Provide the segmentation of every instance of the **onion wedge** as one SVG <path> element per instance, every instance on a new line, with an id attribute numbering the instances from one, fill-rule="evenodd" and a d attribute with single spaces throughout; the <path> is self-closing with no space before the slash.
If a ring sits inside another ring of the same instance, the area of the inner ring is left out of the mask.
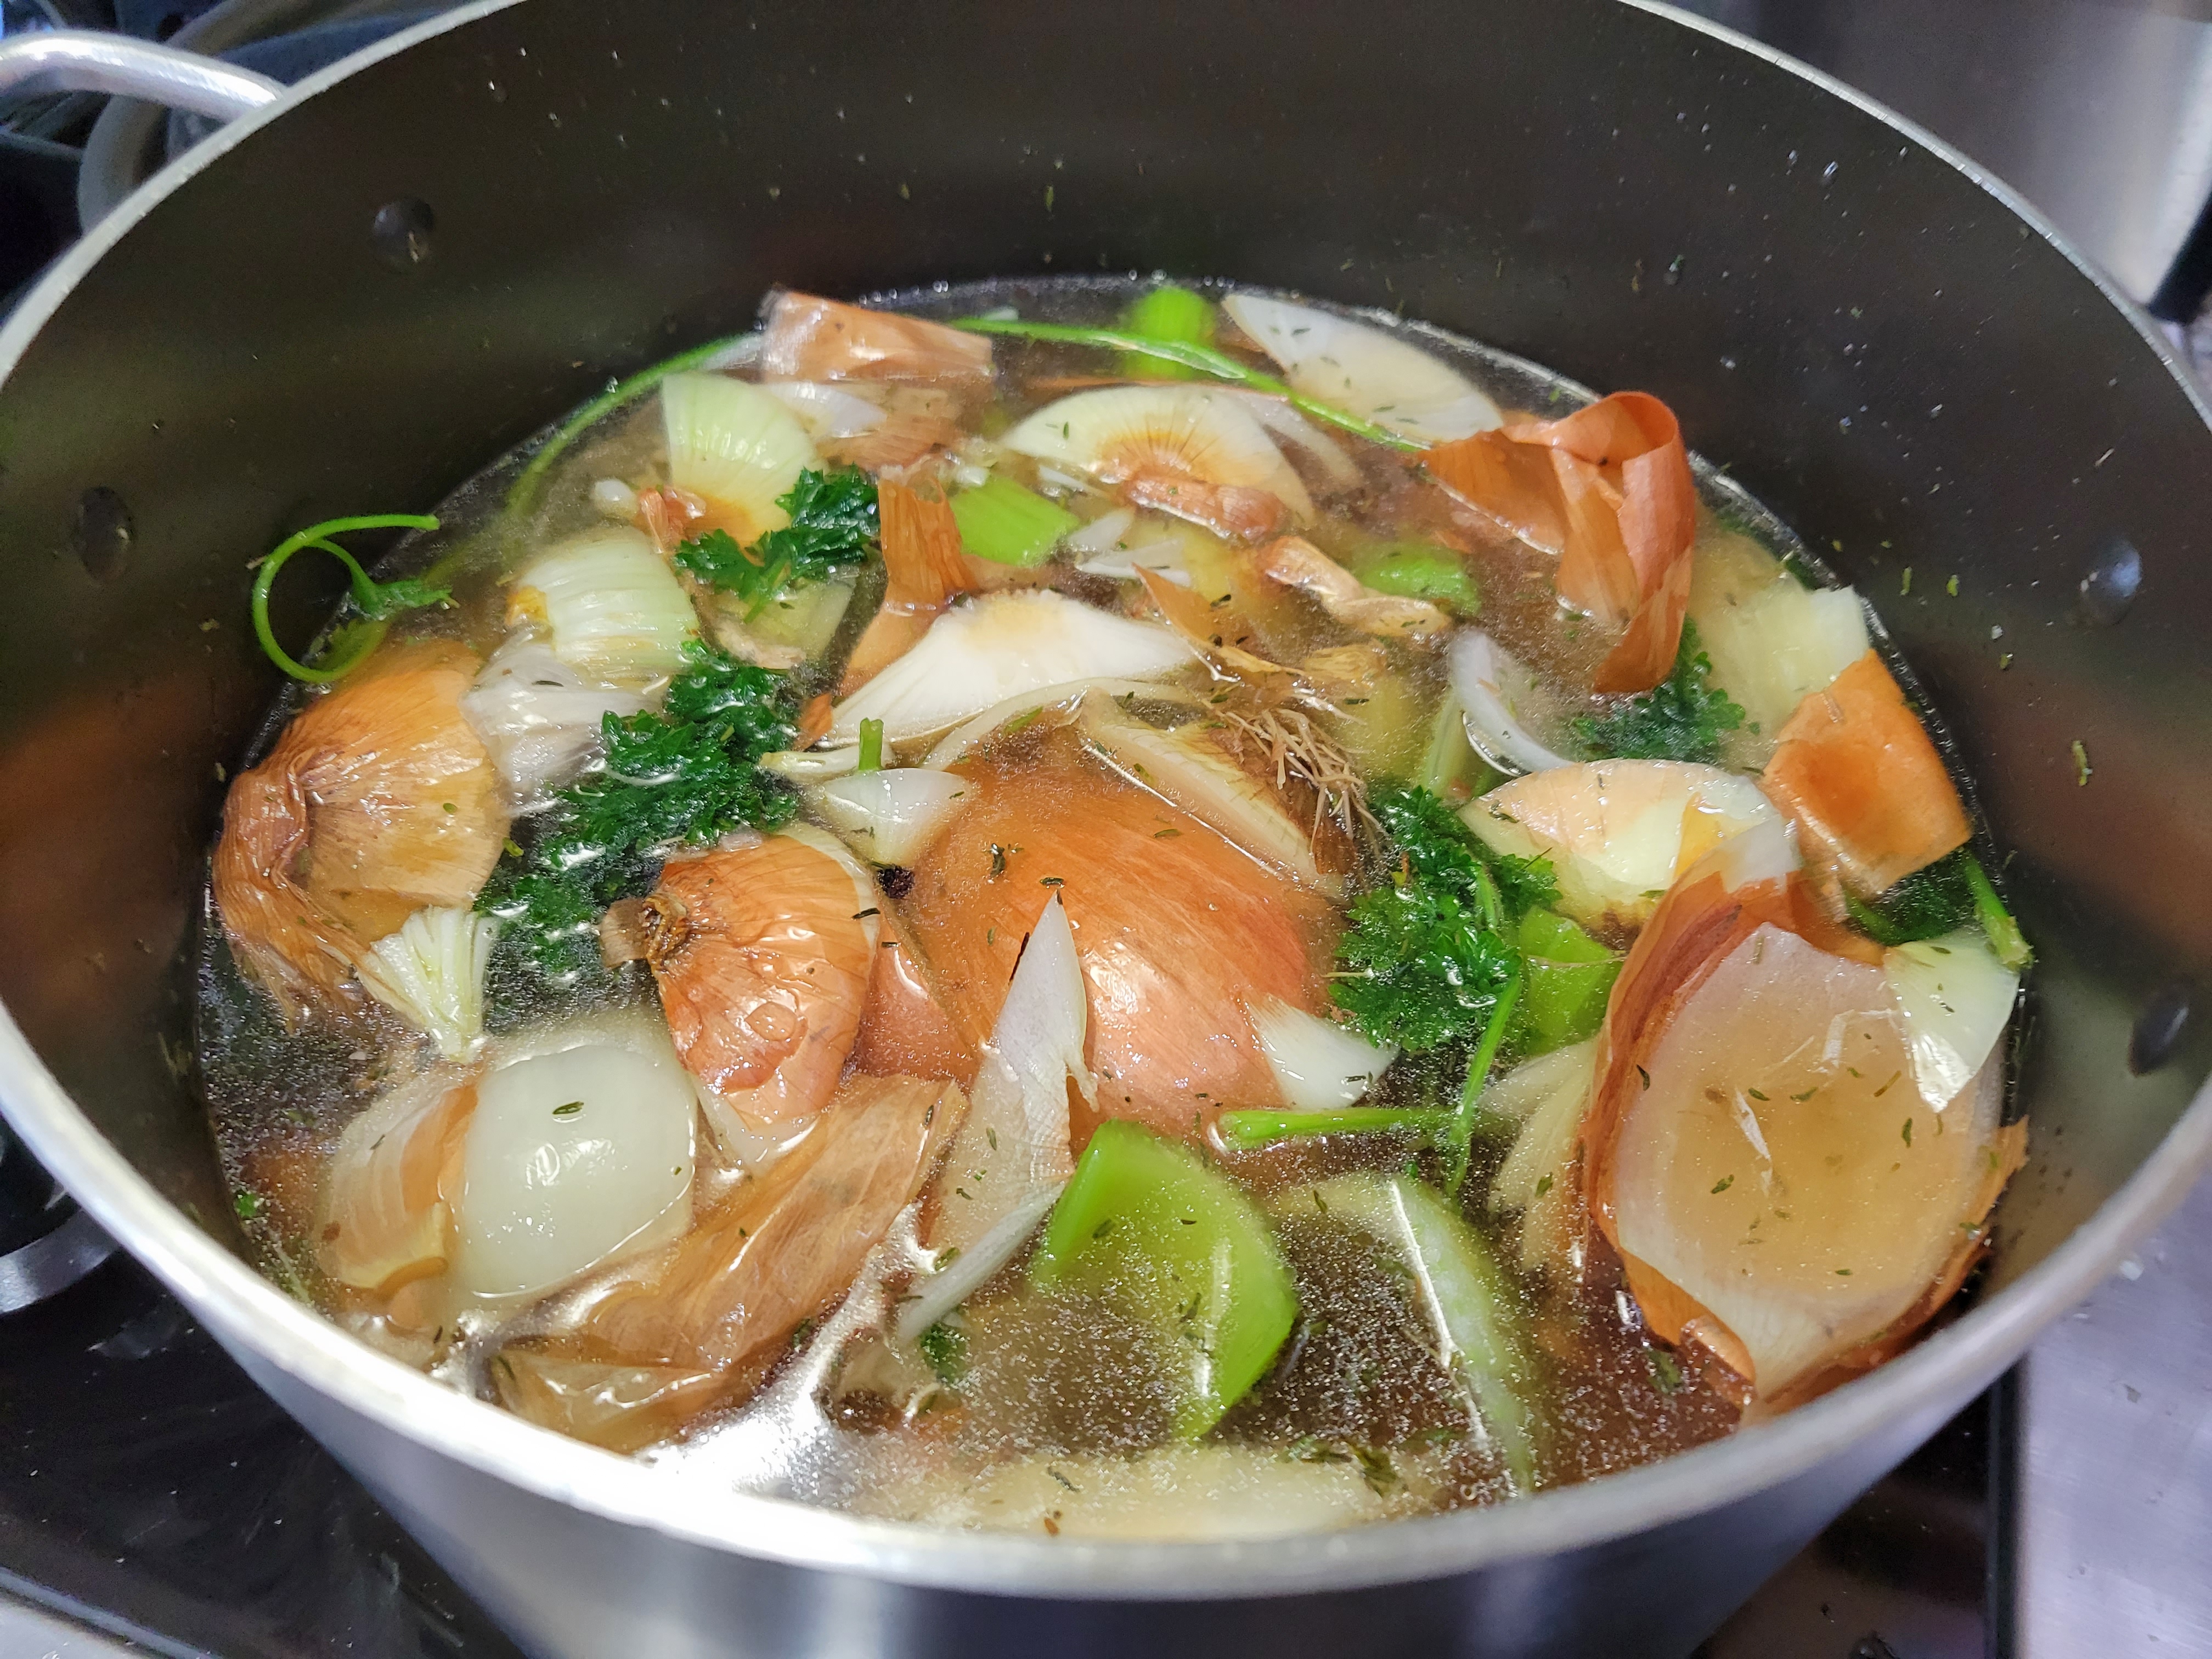
<path id="1" fill-rule="evenodd" d="M 1759 850 L 1781 830 L 1765 825 L 1722 846 L 1671 890 L 1631 952 L 1612 998 L 1583 1134 L 1589 1212 L 1619 1252 L 1647 1323 L 1665 1341 L 1700 1343 L 1751 1383 L 1754 1410 L 1782 1410 L 1900 1347 L 1952 1292 L 1984 1246 L 1983 1219 L 2023 1149 L 2025 1126 L 1997 1127 L 2002 1091 L 1992 1066 L 1955 1109 L 1932 1112 L 1913 1087 L 1905 1023 L 1880 967 L 1822 950 L 1807 934 L 1812 907 L 1802 880 Z"/>
<path id="2" fill-rule="evenodd" d="M 1384 330 L 1328 312 L 1258 295 L 1236 294 L 1224 297 L 1222 307 L 1246 334 L 1283 368 L 1285 380 L 1296 391 L 1366 418 L 1403 436 L 1434 445 L 1462 439 L 1503 424 L 1497 405 L 1440 359 Z"/>
<path id="3" fill-rule="evenodd" d="M 212 890 L 230 945 L 243 967 L 272 994 L 289 1024 L 312 1011 L 336 1014 L 360 1006 L 352 973 L 372 940 L 397 930 L 418 908 L 470 906 L 498 859 L 508 822 L 491 759 L 459 708 L 477 665 L 464 647 L 441 641 L 388 648 L 328 694 L 307 703 L 263 762 L 233 781 L 212 864 Z"/>
<path id="4" fill-rule="evenodd" d="M 1163 495 L 1173 482 L 1263 491 L 1273 496 L 1303 522 L 1313 517 L 1312 502 L 1304 484 L 1255 417 L 1235 398 L 1196 386 L 1158 384 L 1113 387 L 1075 393 L 1034 412 L 1000 441 L 1009 448 L 1043 461 L 1067 465 L 1116 485 L 1142 477 L 1150 495 Z M 1139 502 L 1175 512 L 1171 497 Z"/>
<path id="5" fill-rule="evenodd" d="M 812 809 L 860 855 L 878 865 L 909 866 L 922 855 L 941 834 L 967 794 L 967 781 L 952 772 L 921 768 L 896 768 L 854 774 L 817 786 L 807 793 Z"/>
<path id="6" fill-rule="evenodd" d="M 1379 1048 L 1342 1025 L 1272 999 L 1264 999 L 1249 1010 L 1256 1039 L 1280 1088 L 1285 1105 L 1295 1110 L 1317 1110 L 1350 1106 L 1365 1095 L 1400 1052 L 1395 1045 Z"/>
<path id="7" fill-rule="evenodd" d="M 817 463 L 817 453 L 791 409 L 761 386 L 724 375 L 689 373 L 669 376 L 659 387 L 672 486 L 702 498 L 711 520 L 744 544 L 790 522 L 777 499 L 790 491 L 802 471 Z"/>
<path id="8" fill-rule="evenodd" d="M 1621 392 L 1559 421 L 1528 422 L 1430 449 L 1424 464 L 1436 481 L 1537 546 L 1560 552 L 1557 584 L 1560 595 L 1607 627 L 1627 630 L 1597 670 L 1593 690 L 1606 694 L 1644 691 L 1665 678 L 1674 666 L 1690 592 L 1691 550 L 1696 527 L 1696 491 L 1679 424 L 1665 404 L 1646 393 Z"/>
<path id="9" fill-rule="evenodd" d="M 696 632 L 697 617 L 681 583 L 644 533 L 625 527 L 606 527 L 574 538 L 536 559 L 515 577 L 508 596 L 508 626 L 538 625 L 550 631 L 551 652 L 562 664 L 597 681 L 635 689 L 683 666 L 684 644 Z"/>
<path id="10" fill-rule="evenodd" d="M 1467 628 L 1453 637 L 1448 659 L 1453 693 L 1462 706 L 1468 739 L 1486 761 L 1503 770 L 1520 774 L 1539 773 L 1571 763 L 1541 742 L 1522 724 L 1522 704 L 1540 695 L 1534 675 L 1480 629 Z"/>
<path id="11" fill-rule="evenodd" d="M 1617 929 L 1639 927 L 1650 916 L 1666 890 L 1719 842 L 1761 824 L 1779 824 L 1778 814 L 1753 781 L 1711 766 L 1677 762 L 1614 760 L 1562 766 L 1509 782 L 1463 808 L 1462 819 L 1497 853 L 1550 860 L 1559 884 L 1559 910 L 1583 926 Z"/>
<path id="12" fill-rule="evenodd" d="M 886 742 L 899 743 L 942 732 L 1012 696 L 1079 678 L 1142 678 L 1166 675 L 1192 661 L 1189 650 L 1165 628 L 1103 612 L 1048 590 L 990 594 L 939 617 L 918 644 L 837 707 L 830 736 L 837 742 L 856 742 L 861 720 L 882 719 Z"/>

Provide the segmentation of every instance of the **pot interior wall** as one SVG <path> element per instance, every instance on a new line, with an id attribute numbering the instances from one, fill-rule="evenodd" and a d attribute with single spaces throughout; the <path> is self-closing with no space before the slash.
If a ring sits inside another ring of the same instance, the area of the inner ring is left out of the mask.
<path id="1" fill-rule="evenodd" d="M 1543 362 L 1599 388 L 1644 387 L 1675 406 L 1693 443 L 1767 501 L 1877 603 L 1979 783 L 2042 967 L 2021 1072 L 2036 1154 L 2002 1212 L 2000 1279 L 2045 1255 L 2154 1148 L 2208 1066 L 2208 1021 L 2197 1020 L 2165 1068 L 2136 1079 L 2124 1058 L 2145 1002 L 2212 954 L 2211 564 L 2197 482 L 2212 475 L 2212 434 L 2154 350 L 2065 257 L 1944 161 L 1860 109 L 1736 48 L 1609 0 L 1462 0 L 1372 11 L 1121 7 L 959 5 L 892 14 L 837 0 L 806 9 L 677 0 L 638 17 L 585 0 L 534 0 L 443 34 L 313 98 L 170 193 L 77 283 L 0 390 L 0 532 L 11 591 L 0 636 L 0 998 L 97 1126 L 208 1228 L 238 1242 L 191 1090 L 183 951 L 223 786 L 276 685 L 246 627 L 246 560 L 320 517 L 426 507 L 485 460 L 623 372 L 746 323 L 776 281 L 841 294 L 1010 272 L 1139 270 L 1237 276 L 1424 317 Z M 390 206 L 429 229 L 420 259 L 372 227 Z"/>

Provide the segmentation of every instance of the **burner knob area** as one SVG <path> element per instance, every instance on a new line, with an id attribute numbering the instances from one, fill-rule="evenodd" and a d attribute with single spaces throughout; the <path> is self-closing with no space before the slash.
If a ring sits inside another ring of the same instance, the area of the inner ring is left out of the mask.
<path id="1" fill-rule="evenodd" d="M 33 1158 L 3 1121 L 0 1121 L 0 1316 L 42 1301 L 82 1278 L 112 1254 L 116 1246 Z"/>

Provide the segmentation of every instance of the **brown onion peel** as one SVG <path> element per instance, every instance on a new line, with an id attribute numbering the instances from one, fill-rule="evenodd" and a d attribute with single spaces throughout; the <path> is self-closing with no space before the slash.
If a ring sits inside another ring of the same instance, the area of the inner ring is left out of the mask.
<path id="1" fill-rule="evenodd" d="M 1691 553 L 1696 530 L 1696 490 L 1679 423 L 1665 403 L 1646 392 L 1616 392 L 1559 421 L 1524 422 L 1438 446 L 1426 452 L 1422 464 L 1437 483 L 1535 546 L 1559 553 L 1557 585 L 1561 596 L 1606 627 L 1626 629 L 1597 670 L 1592 689 L 1602 694 L 1641 692 L 1659 684 L 1673 668 L 1689 597 Z"/>

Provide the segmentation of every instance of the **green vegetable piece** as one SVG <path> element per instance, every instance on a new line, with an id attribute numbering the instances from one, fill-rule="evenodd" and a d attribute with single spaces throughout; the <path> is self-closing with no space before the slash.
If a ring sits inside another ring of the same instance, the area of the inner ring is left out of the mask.
<path id="1" fill-rule="evenodd" d="M 940 1320 L 923 1331 L 915 1342 L 920 1353 L 940 1382 L 948 1388 L 956 1388 L 965 1379 L 969 1368 L 969 1346 L 965 1334 L 957 1327 Z"/>
<path id="2" fill-rule="evenodd" d="M 695 641 L 685 647 L 689 665 L 671 682 L 660 712 L 604 720 L 605 769 L 557 793 L 552 807 L 532 817 L 528 847 L 505 854 L 476 902 L 477 909 L 508 921 L 507 934 L 530 952 L 542 974 L 557 981 L 572 980 L 588 971 L 598 955 L 597 919 L 610 902 L 649 891 L 668 848 L 705 843 L 736 828 L 778 829 L 795 813 L 798 798 L 785 782 L 756 765 L 762 755 L 787 747 L 796 738 L 795 692 L 787 676 L 738 661 Z"/>
<path id="3" fill-rule="evenodd" d="M 981 487 L 954 495 L 950 503 L 964 550 L 974 556 L 1006 565 L 1031 568 L 1046 562 L 1060 539 L 1080 526 L 1083 521 L 1073 513 L 1009 479 L 994 474 Z"/>
<path id="4" fill-rule="evenodd" d="M 1468 1173 L 1473 1140 L 1492 1115 L 1485 1111 L 1480 1103 L 1493 1065 L 1515 1016 L 1525 981 L 1525 970 L 1516 959 L 1504 985 L 1499 990 L 1492 1010 L 1470 1061 L 1459 1109 L 1446 1134 L 1448 1175 L 1446 1190 L 1456 1201 Z"/>
<path id="5" fill-rule="evenodd" d="M 1203 296 L 1189 289 L 1169 285 L 1153 289 L 1133 302 L 1124 312 L 1121 325 L 1125 331 L 1151 340 L 1212 347 L 1215 337 L 1216 307 Z M 1158 378 L 1184 380 L 1195 378 L 1199 372 L 1189 365 L 1124 352 L 1121 362 L 1122 373 L 1133 376 L 1149 374 Z"/>
<path id="6" fill-rule="evenodd" d="M 525 512 L 533 506 L 546 474 L 578 437 L 613 410 L 650 392 L 670 375 L 709 364 L 742 343 L 744 336 L 720 339 L 684 351 L 624 379 L 570 416 L 544 444 L 510 489 L 506 505 L 510 514 Z"/>
<path id="7" fill-rule="evenodd" d="M 866 562 L 880 535 L 877 489 L 866 475 L 855 468 L 802 471 L 792 489 L 776 501 L 791 520 L 784 527 L 767 532 L 749 548 L 742 548 L 726 531 L 716 530 L 680 544 L 673 558 L 678 566 L 707 586 L 733 594 L 747 605 L 746 620 L 750 623 L 792 587 L 822 581 Z"/>
<path id="8" fill-rule="evenodd" d="M 1534 1055 L 1581 1041 L 1595 1033 L 1602 1023 L 1612 985 L 1620 971 L 1622 959 L 1566 918 L 1551 911 L 1532 910 L 1522 918 L 1516 942 L 1527 964 L 1524 990 L 1512 1038 L 1514 1045 L 1523 1055 Z"/>
<path id="9" fill-rule="evenodd" d="M 2033 964 L 2033 953 L 2021 928 L 1999 896 L 1989 876 L 1971 850 L 1963 848 L 1954 856 L 1961 860 L 1976 913 L 1996 957 L 2003 966 L 2018 973 Z"/>
<path id="10" fill-rule="evenodd" d="M 1207 375 L 1284 398 L 1310 416 L 1385 447 L 1409 452 L 1426 449 L 1426 445 L 1293 390 L 1285 383 L 1211 346 L 1187 342 L 1151 338 L 1129 331 L 1030 322 L 1016 319 L 973 317 L 952 320 L 950 325 L 968 331 L 1114 349 L 1165 362 L 1178 363 Z"/>
<path id="11" fill-rule="evenodd" d="M 1869 902 L 1846 892 L 1845 905 L 1853 921 L 1878 944 L 1893 946 L 1936 937 L 1961 927 L 1976 912 L 1975 895 L 1966 872 L 1966 854 L 1961 850 L 1908 876 Z"/>
<path id="12" fill-rule="evenodd" d="M 1699 647 L 1695 623 L 1685 619 L 1674 667 L 1668 678 L 1651 690 L 1629 697 L 1599 715 L 1581 717 L 1573 723 L 1576 734 L 1595 757 L 1659 759 L 1715 764 L 1721 757 L 1723 737 L 1743 725 L 1746 712 L 1722 690 L 1710 686 L 1711 660 Z"/>
<path id="13" fill-rule="evenodd" d="M 879 719 L 860 720 L 859 730 L 859 750 L 855 770 L 863 773 L 882 770 L 884 722 Z"/>
<path id="14" fill-rule="evenodd" d="M 1382 544 L 1357 556 L 1350 568 L 1363 584 L 1376 592 L 1432 602 L 1456 616 L 1472 618 L 1480 610 L 1480 588 L 1456 553 L 1431 543 L 1412 541 Z"/>
<path id="15" fill-rule="evenodd" d="M 362 530 L 398 528 L 420 531 L 436 530 L 440 521 L 433 516 L 394 514 L 344 518 L 325 521 L 294 534 L 260 560 L 251 594 L 251 616 L 256 635 L 265 653 L 287 676 L 312 684 L 333 682 L 360 665 L 386 636 L 390 620 L 408 611 L 447 602 L 450 591 L 425 581 L 404 578 L 381 584 L 371 579 L 355 557 L 330 538 Z M 297 662 L 276 642 L 268 613 L 270 596 L 276 575 L 295 554 L 310 546 L 337 558 L 349 572 L 350 599 L 361 615 L 333 633 L 320 663 L 312 666 Z"/>
<path id="16" fill-rule="evenodd" d="M 1467 736 L 1464 709 L 1455 695 L 1447 690 L 1434 718 L 1417 782 L 1447 806 L 1457 807 L 1505 781 L 1504 775 L 1488 764 L 1474 748 Z"/>
<path id="17" fill-rule="evenodd" d="M 1029 1270 L 1032 1285 L 1045 1293 L 1076 1287 L 1113 1296 L 1158 1331 L 1162 1353 L 1183 1377 L 1175 1428 L 1186 1439 L 1200 1437 L 1265 1374 L 1293 1327 L 1298 1308 L 1291 1271 L 1261 1213 L 1243 1190 L 1189 1150 L 1120 1119 L 1099 1127 L 1054 1209 Z"/>
<path id="18" fill-rule="evenodd" d="M 1516 1492 L 1533 1487 L 1535 1462 L 1534 1425 L 1528 1402 L 1537 1379 L 1516 1289 L 1482 1237 L 1434 1189 L 1407 1176 L 1363 1171 L 1282 1194 L 1274 1201 L 1278 1213 L 1327 1214 L 1376 1238 L 1405 1261 L 1439 1360 L 1449 1370 L 1487 1433 Z"/>
<path id="19" fill-rule="evenodd" d="M 1352 1107 L 1309 1110 L 1234 1110 L 1223 1113 L 1217 1121 L 1217 1133 L 1224 1146 L 1239 1150 L 1255 1148 L 1287 1139 L 1322 1135 L 1383 1133 L 1409 1131 L 1431 1135 L 1451 1121 L 1450 1113 L 1418 1109 Z"/>

